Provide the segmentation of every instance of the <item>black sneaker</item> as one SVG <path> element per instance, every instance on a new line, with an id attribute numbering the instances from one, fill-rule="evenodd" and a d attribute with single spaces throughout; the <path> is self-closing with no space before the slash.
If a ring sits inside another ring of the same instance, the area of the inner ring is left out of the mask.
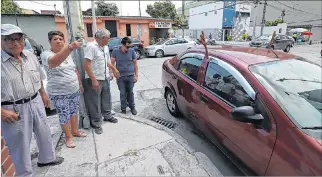
<path id="1" fill-rule="evenodd" d="M 134 108 L 132 108 L 131 111 L 132 114 L 135 115 L 137 114 L 137 110 Z"/>
<path id="2" fill-rule="evenodd" d="M 104 121 L 107 121 L 113 123 L 117 123 L 118 121 L 116 118 L 112 117 L 108 119 L 104 119 Z"/>
<path id="3" fill-rule="evenodd" d="M 102 127 L 96 127 L 95 129 L 95 133 L 98 134 L 102 134 L 103 132 L 103 131 Z"/>
<path id="4" fill-rule="evenodd" d="M 54 161 L 47 163 L 37 163 L 37 166 L 40 167 L 50 166 L 61 165 L 59 164 L 63 163 L 64 159 L 63 157 L 56 156 L 56 159 Z"/>
<path id="5" fill-rule="evenodd" d="M 121 113 L 126 114 L 126 110 L 121 110 Z"/>

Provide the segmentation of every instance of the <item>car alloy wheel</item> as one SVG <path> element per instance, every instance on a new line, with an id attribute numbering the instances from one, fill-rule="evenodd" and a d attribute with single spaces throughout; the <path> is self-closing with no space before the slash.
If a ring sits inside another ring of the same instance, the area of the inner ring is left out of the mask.
<path id="1" fill-rule="evenodd" d="M 138 59 L 142 58 L 141 57 L 141 52 L 137 50 L 135 50 L 137 58 Z"/>
<path id="2" fill-rule="evenodd" d="M 161 50 L 157 50 L 156 53 L 156 57 L 159 58 L 163 57 L 163 51 Z"/>
<path id="3" fill-rule="evenodd" d="M 167 107 L 171 115 L 175 116 L 175 117 L 179 116 L 179 111 L 178 109 L 176 100 L 174 95 L 171 90 L 167 90 L 166 93 L 166 99 Z"/>

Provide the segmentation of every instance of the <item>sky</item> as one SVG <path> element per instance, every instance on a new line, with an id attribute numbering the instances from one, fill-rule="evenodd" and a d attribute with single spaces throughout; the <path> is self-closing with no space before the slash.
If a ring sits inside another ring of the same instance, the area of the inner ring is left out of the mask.
<path id="1" fill-rule="evenodd" d="M 14 0 L 20 7 L 26 9 L 31 9 L 40 12 L 40 10 L 54 10 L 54 4 L 56 4 L 56 9 L 58 10 L 62 13 L 64 13 L 63 5 L 63 1 L 34 1 L 30 0 L 28 1 Z M 105 1 L 108 2 L 114 2 L 118 6 L 120 14 L 118 15 L 125 16 L 139 16 L 139 1 Z M 152 4 L 157 1 L 141 1 L 141 15 L 144 16 L 150 16 L 145 12 L 148 4 Z M 87 1 L 82 0 L 84 1 L 81 1 L 81 7 L 83 11 L 89 9 L 87 8 L 91 8 L 91 1 L 87 0 Z M 176 8 L 176 9 L 180 7 L 181 7 L 182 2 L 177 0 L 178 1 L 171 1 L 175 4 Z"/>

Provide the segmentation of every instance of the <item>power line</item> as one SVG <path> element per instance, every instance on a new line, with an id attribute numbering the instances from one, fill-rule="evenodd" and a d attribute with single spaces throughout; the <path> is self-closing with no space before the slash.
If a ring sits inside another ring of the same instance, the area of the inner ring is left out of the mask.
<path id="1" fill-rule="evenodd" d="M 307 22 L 318 21 L 322 21 L 322 19 L 315 19 L 311 20 L 303 21 L 299 21 L 289 22 L 288 24 L 298 23 Z"/>
<path id="2" fill-rule="evenodd" d="M 278 1 L 275 1 L 278 3 L 284 5 L 284 6 L 297 11 L 300 12 L 308 14 L 317 15 L 321 16 L 320 15 L 322 14 L 317 14 L 304 11 L 300 9 L 294 8 L 296 7 L 292 7 L 290 6 L 285 4 Z"/>
<path id="3" fill-rule="evenodd" d="M 50 5 L 38 2 L 37 1 L 29 0 L 31 2 L 42 5 L 47 6 L 54 7 L 56 5 Z"/>

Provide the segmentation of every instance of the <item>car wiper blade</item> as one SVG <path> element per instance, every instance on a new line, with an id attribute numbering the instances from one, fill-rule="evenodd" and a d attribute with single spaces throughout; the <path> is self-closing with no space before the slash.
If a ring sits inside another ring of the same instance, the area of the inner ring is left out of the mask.
<path id="1" fill-rule="evenodd" d="M 302 129 L 307 129 L 318 130 L 322 130 L 322 126 L 313 126 L 311 127 L 302 127 Z"/>
<path id="2" fill-rule="evenodd" d="M 277 81 L 284 82 L 282 81 L 291 80 L 295 80 L 308 82 L 321 83 L 322 83 L 321 81 L 312 80 L 300 79 L 296 79 L 286 78 L 282 78 L 275 81 Z"/>

